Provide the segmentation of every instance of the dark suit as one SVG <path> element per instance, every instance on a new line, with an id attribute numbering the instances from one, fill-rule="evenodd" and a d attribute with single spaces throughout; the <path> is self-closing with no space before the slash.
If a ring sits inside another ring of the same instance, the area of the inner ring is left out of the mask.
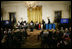
<path id="1" fill-rule="evenodd" d="M 50 24 L 50 19 L 48 19 L 48 24 Z"/>
<path id="2" fill-rule="evenodd" d="M 43 20 L 42 19 L 43 29 L 45 29 L 45 21 Z"/>

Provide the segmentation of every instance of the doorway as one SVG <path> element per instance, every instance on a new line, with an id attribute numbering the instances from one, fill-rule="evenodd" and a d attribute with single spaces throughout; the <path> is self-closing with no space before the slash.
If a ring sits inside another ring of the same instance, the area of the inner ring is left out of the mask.
<path id="1" fill-rule="evenodd" d="M 16 13 L 14 12 L 9 12 L 9 20 L 11 23 L 13 27 L 16 22 Z"/>
<path id="2" fill-rule="evenodd" d="M 62 11 L 55 11 L 55 21 L 56 23 L 60 23 L 61 18 L 62 14 Z"/>

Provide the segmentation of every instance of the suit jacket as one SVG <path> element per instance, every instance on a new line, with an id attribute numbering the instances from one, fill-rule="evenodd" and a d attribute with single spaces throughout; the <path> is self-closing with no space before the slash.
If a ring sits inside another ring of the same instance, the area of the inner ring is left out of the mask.
<path id="1" fill-rule="evenodd" d="M 48 19 L 48 24 L 50 24 L 50 19 Z"/>

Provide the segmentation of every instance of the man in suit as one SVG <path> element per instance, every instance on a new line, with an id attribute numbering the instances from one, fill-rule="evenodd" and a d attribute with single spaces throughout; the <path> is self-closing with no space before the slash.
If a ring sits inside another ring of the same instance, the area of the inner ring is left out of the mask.
<path id="1" fill-rule="evenodd" d="M 50 20 L 48 16 L 48 24 L 50 24 Z"/>
<path id="2" fill-rule="evenodd" d="M 43 20 L 42 19 L 43 29 L 45 29 L 45 21 Z"/>
<path id="3" fill-rule="evenodd" d="M 36 21 L 35 28 L 38 29 L 38 23 L 39 25 L 38 21 Z"/>
<path id="4" fill-rule="evenodd" d="M 30 31 L 33 32 L 34 22 L 32 20 L 30 23 Z"/>

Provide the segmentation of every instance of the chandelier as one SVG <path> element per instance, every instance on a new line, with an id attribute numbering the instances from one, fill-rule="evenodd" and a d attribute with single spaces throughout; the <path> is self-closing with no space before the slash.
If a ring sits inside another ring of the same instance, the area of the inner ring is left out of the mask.
<path id="1" fill-rule="evenodd" d="M 28 9 L 28 7 L 33 7 L 33 8 L 37 6 L 38 4 L 38 2 L 34 1 L 25 1 L 25 5 Z"/>

